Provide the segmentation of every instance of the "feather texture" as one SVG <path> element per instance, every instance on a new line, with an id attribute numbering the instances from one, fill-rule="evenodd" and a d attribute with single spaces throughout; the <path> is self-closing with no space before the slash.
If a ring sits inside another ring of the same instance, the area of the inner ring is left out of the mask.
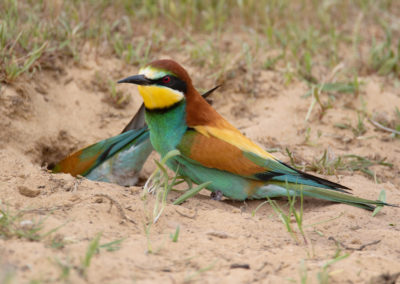
<path id="1" fill-rule="evenodd" d="M 348 188 L 341 185 L 297 170 L 281 162 L 242 134 L 211 107 L 201 96 L 193 86 L 190 78 L 186 71 L 178 64 L 171 60 L 159 60 L 151 63 L 146 67 L 152 70 L 153 74 L 158 74 L 157 69 L 173 74 L 186 84 L 186 92 L 181 100 L 170 107 L 156 110 L 152 109 L 152 105 L 147 105 L 145 99 L 146 115 L 146 121 L 150 130 L 150 138 L 155 150 L 164 156 L 171 150 L 180 149 L 181 155 L 172 158 L 167 162 L 168 166 L 174 170 L 179 169 L 181 175 L 185 176 L 198 184 L 210 181 L 213 182 L 206 188 L 212 191 L 220 191 L 227 197 L 240 200 L 291 195 L 295 196 L 302 195 L 343 203 L 370 210 L 376 205 L 382 206 L 388 204 L 384 202 L 365 199 L 353 196 L 347 193 Z M 139 88 L 140 95 L 147 98 L 154 96 L 151 100 L 162 100 L 162 92 L 150 92 L 142 93 Z M 142 84 L 142 80 L 133 83 Z M 150 84 L 146 80 L 144 84 Z"/>
<path id="2" fill-rule="evenodd" d="M 150 142 L 148 128 L 145 127 L 138 130 L 132 129 L 118 135 L 91 145 L 72 154 L 61 161 L 51 170 L 55 173 L 63 172 L 69 173 L 73 176 L 81 175 L 93 180 L 103 181 L 116 183 L 122 185 L 132 185 L 136 184 L 138 174 L 147 158 L 153 150 L 153 148 Z"/>

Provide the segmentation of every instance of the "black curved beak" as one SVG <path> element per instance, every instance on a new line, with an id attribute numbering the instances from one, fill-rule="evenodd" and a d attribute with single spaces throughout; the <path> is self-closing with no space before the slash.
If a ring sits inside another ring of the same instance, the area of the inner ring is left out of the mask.
<path id="1" fill-rule="evenodd" d="M 153 83 L 152 81 L 148 79 L 143 75 L 134 75 L 118 81 L 118 83 L 130 83 L 140 85 L 149 85 Z"/>

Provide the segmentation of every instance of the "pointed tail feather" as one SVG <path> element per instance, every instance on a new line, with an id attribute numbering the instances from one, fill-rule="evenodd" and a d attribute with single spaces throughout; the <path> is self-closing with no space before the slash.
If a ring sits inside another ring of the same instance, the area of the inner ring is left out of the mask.
<path id="1" fill-rule="evenodd" d="M 307 185 L 318 186 L 319 185 L 326 188 L 342 192 L 352 194 L 349 192 L 351 189 L 347 187 L 337 183 L 312 175 L 296 169 L 280 161 L 280 163 L 296 172 L 299 179 L 298 183 L 301 183 Z M 307 184 L 311 182 L 312 184 Z"/>
<path id="2" fill-rule="evenodd" d="M 340 192 L 349 193 L 350 188 L 310 174 L 303 172 L 292 167 L 276 159 L 266 159 L 255 154 L 251 152 L 244 151 L 243 154 L 253 162 L 258 165 L 265 168 L 267 171 L 255 174 L 255 177 L 261 180 L 266 181 L 277 181 L 286 182 L 324 188 Z"/>
<path id="3" fill-rule="evenodd" d="M 287 196 L 287 194 L 299 196 L 302 194 L 305 196 L 346 204 L 372 211 L 374 210 L 376 206 L 389 206 L 400 207 L 397 205 L 391 204 L 378 200 L 372 200 L 361 198 L 355 196 L 330 189 L 312 186 L 301 184 L 296 184 L 284 182 L 271 181 L 270 184 L 277 186 L 280 188 L 274 187 L 272 191 L 268 195 L 268 186 L 265 187 L 266 191 L 266 196 L 276 197 L 279 196 Z"/>

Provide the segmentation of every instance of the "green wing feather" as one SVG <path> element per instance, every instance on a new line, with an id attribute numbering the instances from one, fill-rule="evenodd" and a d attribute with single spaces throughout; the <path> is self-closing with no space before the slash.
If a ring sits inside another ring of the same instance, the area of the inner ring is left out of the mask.
<path id="1" fill-rule="evenodd" d="M 79 175 L 86 176 L 94 169 L 107 160 L 124 149 L 139 145 L 149 140 L 148 128 L 147 127 L 137 130 L 131 130 L 110 138 L 101 141 L 85 148 L 67 157 L 55 166 L 52 171 L 56 173 L 61 172 L 70 173 L 74 175 Z M 144 152 L 139 154 L 147 157 L 151 153 Z"/>

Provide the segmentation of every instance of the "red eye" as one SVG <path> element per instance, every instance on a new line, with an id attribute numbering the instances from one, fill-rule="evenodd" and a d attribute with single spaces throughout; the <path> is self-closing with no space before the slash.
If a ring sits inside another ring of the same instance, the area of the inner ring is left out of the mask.
<path id="1" fill-rule="evenodd" d="M 171 80 L 170 76 L 166 76 L 162 78 L 163 83 L 169 83 Z"/>

